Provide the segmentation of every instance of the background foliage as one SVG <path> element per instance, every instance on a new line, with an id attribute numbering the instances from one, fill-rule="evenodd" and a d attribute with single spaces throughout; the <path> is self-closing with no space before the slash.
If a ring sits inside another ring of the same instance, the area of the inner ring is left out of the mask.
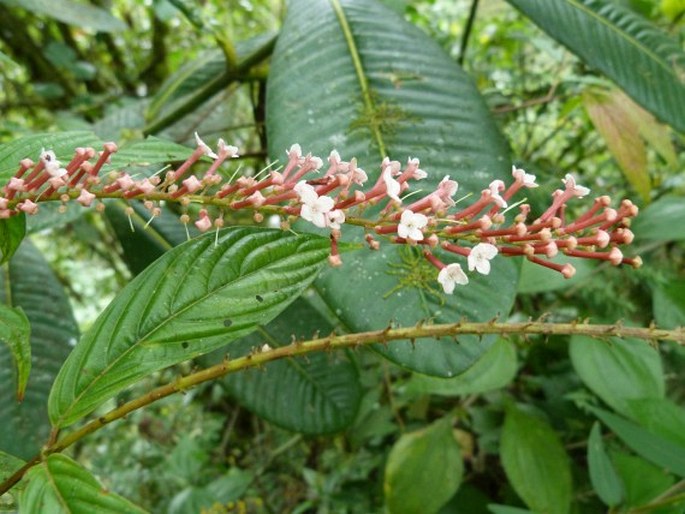
<path id="1" fill-rule="evenodd" d="M 103 214 L 44 208 L 26 224 L 29 236 L 2 270 L 0 344 L 0 480 L 41 450 L 53 425 L 68 426 L 96 408 L 96 416 L 196 368 L 297 339 L 433 321 L 545 318 L 554 321 L 585 319 L 670 328 L 685 325 L 685 198 L 685 55 L 683 51 L 685 4 L 680 0 L 413 1 L 393 0 L 245 0 L 238 2 L 179 0 L 0 0 L 0 178 L 11 177 L 20 159 L 50 147 L 66 161 L 75 148 L 115 139 L 121 147 L 110 167 L 150 176 L 166 163 L 185 159 L 195 130 L 212 143 L 220 136 L 240 148 L 242 173 L 255 173 L 295 142 L 323 158 L 335 147 L 346 160 L 354 156 L 375 180 L 381 158 L 419 156 L 431 188 L 446 174 L 460 182 L 460 193 L 476 193 L 493 179 L 507 177 L 512 162 L 537 175 L 541 187 L 528 193 L 537 211 L 565 173 L 573 173 L 595 193 L 632 198 L 643 209 L 632 229 L 646 266 L 634 272 L 581 262 L 572 281 L 524 262 L 500 260 L 490 276 L 477 278 L 458 295 L 445 300 L 415 253 L 394 248 L 345 254 L 343 269 L 324 269 L 328 241 L 320 237 L 244 227 L 224 231 L 217 251 L 213 234 L 189 241 L 173 205 L 146 227 L 146 210 L 136 204 L 129 223 L 124 203 L 110 202 Z M 93 434 L 61 455 L 51 455 L 0 503 L 7 510 L 77 512 L 205 512 L 577 513 L 624 512 L 682 513 L 685 505 L 685 421 L 682 346 L 649 347 L 644 341 L 558 336 L 502 339 L 493 337 L 403 342 L 274 362 L 163 400 Z M 0 223 L 0 250 L 5 261 L 23 238 L 23 223 Z M 22 404 L 15 400 L 29 360 L 25 344 L 17 367 L 12 344 L 25 338 L 23 315 L 30 321 L 30 375 Z M 237 213 L 228 225 L 255 225 L 251 217 Z M 122 364 L 96 388 L 98 370 Z M 231 301 L 231 316 L 214 314 Z M 135 340 L 136 356 L 120 346 Z"/>

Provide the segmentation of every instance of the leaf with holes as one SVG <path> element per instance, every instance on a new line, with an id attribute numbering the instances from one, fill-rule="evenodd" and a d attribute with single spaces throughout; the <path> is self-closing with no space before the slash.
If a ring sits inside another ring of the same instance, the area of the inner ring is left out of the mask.
<path id="1" fill-rule="evenodd" d="M 79 335 L 78 328 L 67 297 L 61 284 L 37 249 L 25 240 L 0 277 L 0 297 L 7 306 L 22 308 L 31 325 L 30 343 L 31 349 L 31 376 L 22 404 L 16 402 L 15 391 L 16 376 L 12 366 L 12 358 L 6 345 L 0 343 L 0 416 L 3 428 L 0 432 L 0 449 L 22 458 L 29 459 L 38 452 L 48 437 L 50 426 L 47 411 L 47 400 L 50 389 L 57 373 Z"/>
<path id="2" fill-rule="evenodd" d="M 542 1 L 520 0 L 507 0 L 552 37 L 556 39 L 576 54 L 587 64 L 600 70 L 612 79 L 636 101 L 663 121 L 681 131 L 685 130 L 685 55 L 678 42 L 629 9 L 612 0 L 548 0 Z"/>
<path id="3" fill-rule="evenodd" d="M 90 514 L 94 512 L 101 514 L 138 514 L 146 512 L 122 497 L 106 489 L 85 469 L 70 458 L 60 454 L 48 455 L 46 460 L 37 465 L 28 472 L 27 477 L 28 483 L 19 498 L 20 511 L 30 513 L 49 512 L 53 514 Z"/>
<path id="4" fill-rule="evenodd" d="M 234 228 L 222 231 L 216 241 L 214 232 L 188 242 L 169 251 L 127 285 L 102 314 L 78 344 L 61 370 L 50 395 L 49 410 L 51 421 L 57 428 L 70 425 L 136 381 L 156 371 L 209 352 L 251 332 L 271 320 L 290 304 L 310 284 L 327 261 L 330 243 L 326 238 L 253 228 Z"/>
<path id="5" fill-rule="evenodd" d="M 262 369 L 247 370 L 238 374 L 229 375 L 223 380 L 230 394 L 243 405 L 266 420 L 289 430 L 310 434 L 333 433 L 344 429 L 354 421 L 362 395 L 358 371 L 345 352 L 335 352 L 330 354 L 319 353 L 302 358 L 283 359 L 268 364 Z M 264 344 L 276 347 L 291 343 L 292 338 L 303 340 L 332 333 L 334 328 L 312 307 L 304 300 L 298 299 L 275 320 L 236 344 L 232 354 L 239 355 Z"/>
<path id="6" fill-rule="evenodd" d="M 334 148 L 346 159 L 356 157 L 368 173 L 372 184 L 379 175 L 379 163 L 385 155 L 401 161 L 412 155 L 421 158 L 421 167 L 430 175 L 414 187 L 427 193 L 447 174 L 460 182 L 460 192 L 478 193 L 494 179 L 507 179 L 511 167 L 507 147 L 471 78 L 431 38 L 377 1 L 294 0 L 290 6 L 274 52 L 269 76 L 267 102 L 267 130 L 271 157 L 280 159 L 293 142 L 301 144 L 304 150 L 325 157 Z M 383 328 L 392 322 L 405 326 L 423 319 L 453 321 L 463 318 L 480 321 L 508 313 L 513 303 L 517 277 L 516 265 L 499 258 L 490 277 L 474 276 L 471 284 L 447 298 L 438 290 L 437 273 L 422 260 L 388 245 L 379 252 L 359 253 L 347 259 L 343 273 L 325 273 L 317 283 L 318 290 L 340 313 L 340 318 L 353 332 Z M 394 343 L 386 350 L 382 345 L 375 349 L 403 366 L 425 373 L 444 377 L 453 376 L 469 367 L 496 340 L 487 336 L 480 344 L 477 338 L 459 337 L 460 344 L 432 339 L 417 341 L 416 351 L 409 342 Z M 343 236 L 364 235 L 344 226 Z M 317 23 L 311 26 L 311 12 L 317 12 Z"/>

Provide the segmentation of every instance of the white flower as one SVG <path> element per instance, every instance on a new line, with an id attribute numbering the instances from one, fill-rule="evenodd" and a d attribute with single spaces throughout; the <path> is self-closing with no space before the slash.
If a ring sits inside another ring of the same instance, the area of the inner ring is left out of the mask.
<path id="1" fill-rule="evenodd" d="M 239 157 L 238 151 L 237 147 L 231 145 L 227 145 L 225 141 L 221 137 L 217 143 L 218 150 L 220 154 L 225 155 L 229 158 L 235 158 Z"/>
<path id="2" fill-rule="evenodd" d="M 359 185 L 363 185 L 368 179 L 366 172 L 361 168 L 357 167 L 357 161 L 354 157 L 349 163 L 348 170 L 348 174 L 351 182 L 355 183 Z"/>
<path id="3" fill-rule="evenodd" d="M 468 257 L 468 265 L 469 271 L 473 271 L 474 269 L 480 273 L 485 275 L 489 274 L 491 267 L 489 261 L 497 255 L 498 251 L 494 245 L 487 243 L 479 243 L 471 249 L 471 251 Z"/>
<path id="4" fill-rule="evenodd" d="M 512 175 L 516 180 L 517 182 L 521 182 L 525 187 L 530 188 L 535 188 L 539 186 L 536 182 L 536 176 L 531 174 L 526 173 L 525 170 L 512 166 Z"/>
<path id="5" fill-rule="evenodd" d="M 311 222 L 316 226 L 324 229 L 328 223 L 328 214 L 333 208 L 335 204 L 334 200 L 330 197 L 326 196 L 318 196 L 315 200 L 309 199 L 311 201 L 304 202 L 302 206 L 300 215 L 304 219 Z"/>
<path id="6" fill-rule="evenodd" d="M 455 181 L 449 179 L 449 174 L 443 178 L 439 184 L 436 192 L 439 198 L 449 206 L 454 206 L 455 203 L 452 198 L 458 190 L 458 183 Z"/>
<path id="7" fill-rule="evenodd" d="M 562 179 L 567 191 L 571 191 L 573 194 L 579 198 L 583 197 L 590 193 L 590 189 L 576 184 L 575 179 L 571 174 L 566 174 L 564 179 Z"/>
<path id="8" fill-rule="evenodd" d="M 330 228 L 338 230 L 341 228 L 341 224 L 345 223 L 345 214 L 343 210 L 337 209 L 331 211 L 327 213 L 328 222 L 327 224 Z"/>
<path id="9" fill-rule="evenodd" d="M 399 195 L 401 188 L 401 186 L 399 182 L 393 178 L 393 168 L 390 166 L 386 166 L 383 171 L 382 178 L 384 182 L 386 187 L 387 195 L 392 199 L 400 203 Z"/>
<path id="10" fill-rule="evenodd" d="M 410 210 L 404 210 L 401 216 L 397 231 L 399 236 L 406 239 L 411 239 L 415 241 L 420 241 L 424 239 L 424 236 L 421 230 L 423 228 L 428 224 L 428 218 L 424 215 L 419 213 L 415 213 Z"/>
<path id="11" fill-rule="evenodd" d="M 438 277 L 438 282 L 442 285 L 443 289 L 446 294 L 452 294 L 457 284 L 461 285 L 465 285 L 469 282 L 468 278 L 461 268 L 460 264 L 452 263 L 440 270 Z"/>
<path id="12" fill-rule="evenodd" d="M 199 136 L 197 132 L 194 133 L 197 146 L 202 149 L 204 154 L 213 159 L 217 159 L 218 157 L 211 149 Z"/>
<path id="13" fill-rule="evenodd" d="M 419 169 L 420 162 L 418 158 L 408 158 L 408 167 L 414 170 L 413 171 L 411 177 L 416 180 L 421 180 L 427 178 L 427 173 L 423 170 Z"/>
<path id="14" fill-rule="evenodd" d="M 505 188 L 503 181 L 499 180 L 495 180 L 489 184 L 489 188 L 491 195 L 492 200 L 501 208 L 507 208 L 507 202 L 500 196 L 499 192 L 504 190 Z"/>
<path id="15" fill-rule="evenodd" d="M 312 185 L 307 184 L 305 180 L 301 180 L 292 189 L 298 194 L 299 198 L 302 203 L 310 203 L 315 201 L 319 197 Z"/>
<path id="16" fill-rule="evenodd" d="M 42 149 L 40 156 L 40 158 L 44 165 L 45 169 L 51 177 L 61 177 L 67 174 L 67 170 L 61 167 L 61 163 L 56 158 L 54 151 Z"/>
<path id="17" fill-rule="evenodd" d="M 302 156 L 302 152 L 301 147 L 299 144 L 295 143 L 295 144 L 291 145 L 290 149 L 286 150 L 287 156 L 288 154 L 289 159 L 293 159 L 300 160 Z"/>

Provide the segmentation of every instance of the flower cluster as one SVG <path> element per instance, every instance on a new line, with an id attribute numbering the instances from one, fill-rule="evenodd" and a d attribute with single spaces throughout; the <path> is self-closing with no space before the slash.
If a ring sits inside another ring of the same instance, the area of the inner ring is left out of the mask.
<path id="1" fill-rule="evenodd" d="M 537 219 L 530 220 L 530 205 L 523 203 L 508 205 L 519 189 L 537 187 L 535 176 L 513 166 L 511 183 L 507 186 L 502 180 L 493 180 L 472 203 L 454 200 L 460 186 L 446 175 L 432 192 L 410 202 L 415 195 L 403 195 L 412 182 L 427 178 L 418 159 L 410 158 L 404 166 L 386 157 L 381 164 L 378 179 L 369 187 L 367 174 L 354 159 L 345 162 L 335 150 L 328 156 L 326 169 L 321 158 L 304 153 L 296 143 L 287 152 L 287 163 L 260 179 L 250 176 L 226 179 L 219 169 L 225 161 L 238 156 L 237 149 L 219 140 L 216 153 L 196 135 L 197 147 L 188 159 L 165 175 L 137 178 L 123 172 L 99 173 L 117 148 L 114 143 L 106 143 L 98 156 L 93 148 L 77 148 L 71 161 L 63 167 L 51 150 L 42 150 L 37 164 L 26 158 L 19 163 L 19 169 L 4 187 L 0 196 L 0 218 L 7 218 L 19 212 L 35 214 L 43 201 L 77 202 L 86 207 L 104 208 L 101 199 L 141 200 L 153 218 L 159 215 L 161 202 L 179 202 L 185 209 L 193 202 L 203 207 L 194 216 L 194 225 L 201 231 L 223 227 L 225 214 L 232 210 L 252 210 L 256 221 L 262 221 L 265 214 L 276 215 L 284 228 L 298 217 L 330 232 L 331 244 L 330 264 L 341 265 L 338 244 L 344 224 L 364 226 L 366 241 L 371 249 L 379 249 L 378 235 L 396 244 L 421 245 L 425 258 L 439 270 L 437 280 L 447 294 L 470 281 L 461 263 L 470 271 L 487 275 L 496 256 L 522 256 L 534 263 L 558 271 L 567 279 L 575 273 L 574 266 L 551 261 L 557 253 L 637 267 L 642 263 L 639 257 L 625 257 L 619 247 L 632 243 L 633 236 L 628 225 L 639 209 L 629 200 L 623 200 L 618 208 L 611 208 L 609 196 L 599 196 L 577 219 L 567 220 L 566 207 L 570 199 L 587 197 L 589 189 L 577 184 L 573 176 L 567 175 L 561 180 L 564 187 L 553 192 L 551 204 Z M 191 174 L 205 155 L 213 160 L 201 174 Z M 436 256 L 435 249 L 442 249 L 444 255 L 452 254 L 456 261 L 445 264 Z M 363 217 L 368 208 L 379 205 L 372 219 Z M 180 219 L 186 224 L 192 221 L 188 210 Z"/>

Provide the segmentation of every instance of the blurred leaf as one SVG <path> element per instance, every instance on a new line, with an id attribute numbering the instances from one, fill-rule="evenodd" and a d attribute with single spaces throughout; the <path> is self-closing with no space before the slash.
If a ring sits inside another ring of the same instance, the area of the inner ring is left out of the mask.
<path id="1" fill-rule="evenodd" d="M 611 338 L 609 343 L 584 336 L 573 336 L 570 341 L 569 350 L 572 364 L 584 384 L 616 411 L 626 414 L 630 412 L 629 400 L 640 398 L 660 398 L 664 396 L 665 386 L 661 359 L 657 350 L 640 340 Z"/>
<path id="2" fill-rule="evenodd" d="M 678 327 L 685 327 L 685 280 L 679 280 L 675 278 L 671 278 L 664 284 L 659 284 L 652 287 L 653 312 L 657 325 L 661 328 L 670 329 Z"/>
<path id="3" fill-rule="evenodd" d="M 390 451 L 386 465 L 384 482 L 385 502 L 389 514 L 417 513 L 428 514 L 436 513 L 452 496 L 457 490 L 462 479 L 463 471 L 463 464 L 459 447 L 452 431 L 452 417 L 448 416 L 419 431 L 403 434 Z"/>
<path id="4" fill-rule="evenodd" d="M 176 495 L 169 504 L 168 514 L 180 514 L 206 512 L 211 512 L 210 508 L 219 504 L 228 504 L 241 498 L 255 477 L 251 473 L 235 468 L 230 468 L 228 472 L 204 487 L 188 487 Z"/>
<path id="5" fill-rule="evenodd" d="M 144 510 L 134 505 L 124 498 L 115 494 L 101 486 L 95 478 L 85 469 L 71 459 L 61 454 L 52 454 L 29 471 L 27 475 L 28 483 L 19 499 L 21 512 L 28 514 L 48 513 L 53 514 L 91 514 L 95 512 L 102 514 L 144 513 Z"/>
<path id="6" fill-rule="evenodd" d="M 610 457 L 625 487 L 626 498 L 624 503 L 628 507 L 636 507 L 644 505 L 662 494 L 672 486 L 675 481 L 672 475 L 667 474 L 664 470 L 639 457 L 616 451 L 612 451 Z M 652 512 L 660 514 L 682 514 L 682 509 L 676 506 L 675 512 L 663 508 Z"/>
<path id="7" fill-rule="evenodd" d="M 222 231 L 216 240 L 213 232 L 171 249 L 128 284 L 102 314 L 80 341 L 61 370 L 51 392 L 49 403 L 50 418 L 57 428 L 70 425 L 130 385 L 153 372 L 209 352 L 253 331 L 261 324 L 267 323 L 298 297 L 311 282 L 327 260 L 330 244 L 327 238 L 254 228 L 235 228 Z"/>
<path id="8" fill-rule="evenodd" d="M 681 477 L 685 477 L 685 446 L 679 445 L 644 428 L 633 422 L 599 408 L 589 407 L 589 409 L 629 447 L 637 454 L 668 471 Z"/>
<path id="9" fill-rule="evenodd" d="M 464 372 L 453 378 L 439 378 L 414 373 L 407 385 L 407 392 L 418 394 L 432 394 L 444 396 L 454 396 L 472 394 L 478 394 L 498 389 L 504 387 L 514 379 L 517 371 L 517 358 L 515 346 L 512 342 L 504 339 L 499 339 L 481 356 L 479 360 Z"/>
<path id="10" fill-rule="evenodd" d="M 577 285 L 590 276 L 596 266 L 587 259 L 573 258 L 560 254 L 551 260 L 558 263 L 571 263 L 576 270 L 576 274 L 570 279 L 566 279 L 558 272 L 531 262 L 526 259 L 522 259 L 520 279 L 518 285 L 517 293 L 528 294 L 534 294 L 558 290 Z"/>
<path id="11" fill-rule="evenodd" d="M 31 328 L 31 377 L 23 402 L 17 404 L 14 392 L 16 379 L 10 354 L 5 345 L 0 345 L 0 417 L 2 429 L 0 433 L 0 449 L 22 458 L 29 459 L 35 455 L 46 441 L 50 427 L 46 406 L 49 390 L 58 371 L 78 337 L 78 328 L 73 316 L 69 301 L 61 285 L 40 253 L 26 240 L 0 276 L 0 298 L 9 306 L 21 308 L 30 322 Z"/>
<path id="12" fill-rule="evenodd" d="M 15 365 L 17 380 L 16 391 L 17 399 L 20 403 L 23 399 L 31 367 L 30 323 L 21 307 L 10 307 L 3 303 L 0 303 L 0 342 L 7 344 L 12 356 Z"/>
<path id="13" fill-rule="evenodd" d="M 153 164 L 166 163 L 185 160 L 193 153 L 194 149 L 166 140 L 152 136 L 148 136 L 145 140 L 135 142 L 125 145 L 116 152 L 111 158 L 110 162 L 107 166 L 103 167 L 103 171 L 114 169 L 118 169 L 133 166 L 148 166 Z"/>
<path id="14" fill-rule="evenodd" d="M 589 65 L 600 70 L 613 80 L 635 100 L 663 121 L 680 131 L 685 131 L 685 55 L 677 41 L 628 9 L 610 0 L 547 0 L 543 2 L 535 2 L 528 0 L 508 0 L 548 34 L 567 47 Z"/>
<path id="15" fill-rule="evenodd" d="M 39 15 L 44 15 L 56 20 L 81 28 L 89 29 L 100 32 L 114 32 L 123 30 L 127 28 L 126 24 L 111 14 L 106 10 L 89 4 L 68 0 L 0 0 L 0 3 L 25 9 Z"/>
<path id="16" fill-rule="evenodd" d="M 372 0 L 296 0 L 291 3 L 273 55 L 267 90 L 267 128 L 270 157 L 281 159 L 285 149 L 297 141 L 305 151 L 325 157 L 336 148 L 345 159 L 356 157 L 369 174 L 371 184 L 378 178 L 380 161 L 385 155 L 403 161 L 410 156 L 418 156 L 429 177 L 415 187 L 427 193 L 447 174 L 460 182 L 460 192 L 479 192 L 493 179 L 507 179 L 511 170 L 507 147 L 472 79 L 430 38 L 393 11 Z M 352 331 L 380 329 L 391 323 L 407 326 L 428 318 L 441 323 L 461 319 L 484 320 L 509 313 L 514 298 L 517 272 L 514 263 L 499 259 L 490 277 L 473 276 L 471 284 L 446 298 L 436 280 L 437 272 L 421 258 L 389 245 L 377 252 L 366 252 L 347 257 L 343 273 L 323 273 L 316 287 L 329 304 L 334 305 L 342 322 Z M 496 338 L 459 337 L 459 343 L 429 339 L 373 347 L 376 351 L 402 366 L 423 373 L 444 377 L 453 376 L 469 368 Z M 317 24 L 312 30 L 303 31 L 301 27 L 310 26 L 312 13 L 317 13 Z M 345 226 L 344 237 L 363 234 Z"/>
<path id="17" fill-rule="evenodd" d="M 663 398 L 650 398 L 646 399 L 629 400 L 629 416 L 635 421 L 648 430 L 685 448 L 685 410 L 682 405 L 678 405 L 667 399 Z"/>
<path id="18" fill-rule="evenodd" d="M 42 149 L 51 150 L 55 152 L 57 159 L 66 164 L 73 158 L 75 147 L 86 147 L 91 146 L 97 149 L 103 144 L 91 131 L 71 131 L 70 132 L 48 133 L 40 133 L 22 137 L 0 146 L 0 182 L 5 183 L 19 170 L 19 162 L 25 158 L 30 158 L 37 163 Z"/>
<path id="19" fill-rule="evenodd" d="M 605 141 L 611 153 L 617 161 L 627 180 L 640 195 L 644 202 L 648 204 L 650 197 L 651 183 L 647 167 L 647 155 L 646 148 L 641 137 L 637 120 L 630 116 L 628 110 L 630 106 L 626 101 L 625 95 L 612 91 L 606 91 L 595 88 L 588 88 L 583 91 L 583 100 L 592 123 Z"/>
<path id="20" fill-rule="evenodd" d="M 0 219 L 0 265 L 8 262 L 14 254 L 25 237 L 26 231 L 26 216 L 24 212 L 20 212 L 8 218 Z"/>
<path id="21" fill-rule="evenodd" d="M 8 478 L 25 464 L 25 461 L 5 452 L 0 451 L 0 483 L 4 482 Z"/>
<path id="22" fill-rule="evenodd" d="M 592 428 L 588 442 L 588 452 L 587 456 L 590 478 L 593 488 L 601 500 L 608 506 L 613 507 L 618 505 L 623 501 L 624 495 L 624 487 L 622 481 L 605 450 L 599 423 L 595 422 Z"/>
<path id="23" fill-rule="evenodd" d="M 685 0 L 661 0 L 660 4 L 660 8 L 664 15 L 672 21 L 681 16 L 682 16 L 685 11 Z"/>
<path id="24" fill-rule="evenodd" d="M 681 223 L 674 223 L 674 220 L 684 219 L 685 215 L 685 198 L 676 196 L 665 196 L 654 202 L 647 207 L 642 211 L 631 225 L 631 229 L 635 235 L 637 241 L 657 241 L 661 242 L 670 241 L 678 241 L 685 240 L 685 224 Z"/>
<path id="25" fill-rule="evenodd" d="M 512 507 L 503 505 L 489 504 L 488 509 L 491 513 L 496 514 L 534 514 L 532 511 L 516 507 Z"/>
<path id="26" fill-rule="evenodd" d="M 331 354 L 318 353 L 304 357 L 279 360 L 268 364 L 262 368 L 229 375 L 224 380 L 229 392 L 239 403 L 266 420 L 291 431 L 309 434 L 333 433 L 344 429 L 353 422 L 358 411 L 362 393 L 357 369 L 342 351 Z M 291 343 L 293 339 L 302 340 L 310 339 L 318 334 L 325 335 L 333 333 L 333 327 L 313 308 L 304 300 L 298 299 L 273 321 L 237 344 L 229 350 L 232 355 L 242 355 L 267 343 L 273 348 Z"/>
<path id="27" fill-rule="evenodd" d="M 500 443 L 501 461 L 509 481 L 517 493 L 531 510 L 548 514 L 567 514 L 570 510 L 572 495 L 572 485 L 570 461 L 555 431 L 545 422 L 522 411 L 511 405 L 507 410 Z"/>

